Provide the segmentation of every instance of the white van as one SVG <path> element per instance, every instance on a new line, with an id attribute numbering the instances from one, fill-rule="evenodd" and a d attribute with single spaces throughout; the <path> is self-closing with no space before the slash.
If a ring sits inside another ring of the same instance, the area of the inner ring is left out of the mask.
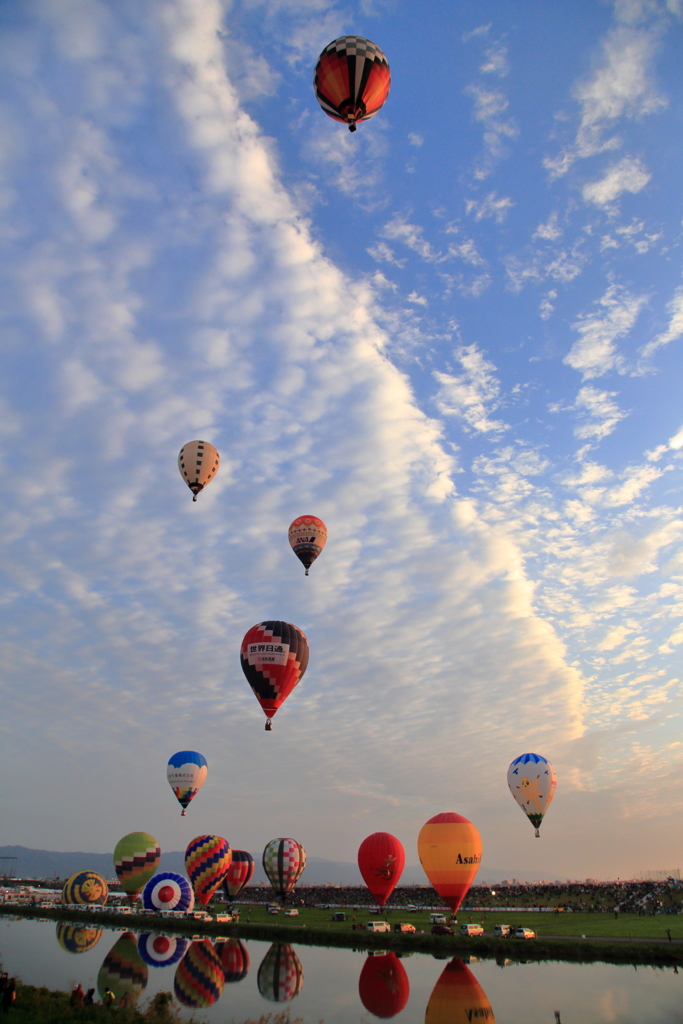
<path id="1" fill-rule="evenodd" d="M 390 926 L 388 922 L 384 921 L 371 921 L 367 923 L 366 928 L 368 931 L 375 932 L 390 932 Z"/>
<path id="2" fill-rule="evenodd" d="M 503 924 L 496 924 L 494 927 L 494 937 L 507 937 L 511 935 L 512 929 L 511 925 Z"/>
<path id="3" fill-rule="evenodd" d="M 468 936 L 480 936 L 484 934 L 484 928 L 479 924 L 462 924 L 460 927 L 460 934 Z"/>
<path id="4" fill-rule="evenodd" d="M 444 915 L 440 913 L 431 913 L 429 921 L 430 924 L 446 924 L 446 919 Z"/>

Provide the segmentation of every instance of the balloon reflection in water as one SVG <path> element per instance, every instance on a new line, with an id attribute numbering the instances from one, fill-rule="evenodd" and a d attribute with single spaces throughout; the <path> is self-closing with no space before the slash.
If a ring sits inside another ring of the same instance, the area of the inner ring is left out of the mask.
<path id="1" fill-rule="evenodd" d="M 199 1008 L 211 1007 L 221 996 L 224 986 L 224 974 L 220 959 L 212 943 L 208 940 L 194 941 L 177 967 L 174 982 L 174 992 L 179 1001 L 185 1006 Z"/>
<path id="2" fill-rule="evenodd" d="M 83 926 L 77 926 L 58 923 L 56 927 L 57 939 L 61 947 L 70 953 L 75 954 L 86 952 L 93 948 L 99 941 L 103 933 L 102 929 Z"/>
<path id="3" fill-rule="evenodd" d="M 359 980 L 359 994 L 364 1007 L 375 1016 L 381 1018 L 390 1018 L 401 1012 L 408 1001 L 410 990 L 409 981 L 404 967 L 394 952 L 385 954 L 368 956 L 363 966 Z"/>
<path id="4" fill-rule="evenodd" d="M 303 968 L 292 946 L 287 943 L 274 943 L 268 951 L 258 970 L 257 982 L 260 994 L 266 999 L 273 1002 L 288 1002 L 298 995 L 303 986 Z"/>
<path id="5" fill-rule="evenodd" d="M 216 945 L 216 951 L 220 958 L 224 973 L 225 983 L 232 983 L 241 981 L 248 973 L 250 966 L 250 957 L 246 946 L 238 939 L 230 939 Z"/>
<path id="6" fill-rule="evenodd" d="M 128 931 L 121 936 L 104 959 L 97 978 L 97 990 L 102 999 L 106 989 L 110 987 L 116 998 L 116 1006 L 134 1005 L 147 985 L 149 973 L 148 968 L 138 953 L 136 937 L 132 932 Z"/>
<path id="7" fill-rule="evenodd" d="M 138 941 L 138 952 L 145 963 L 154 967 L 169 966 L 178 962 L 188 950 L 189 940 L 181 937 L 149 932 L 139 934 Z"/>
<path id="8" fill-rule="evenodd" d="M 495 1017 L 485 993 L 477 980 L 461 959 L 454 958 L 444 969 L 435 986 L 430 997 L 425 1016 L 425 1024 L 468 1024 L 468 1022 L 483 1021 L 487 1024 L 495 1024 Z"/>

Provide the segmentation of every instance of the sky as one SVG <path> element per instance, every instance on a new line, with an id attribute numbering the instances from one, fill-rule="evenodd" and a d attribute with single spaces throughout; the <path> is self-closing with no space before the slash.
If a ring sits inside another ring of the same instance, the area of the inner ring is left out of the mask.
<path id="1" fill-rule="evenodd" d="M 173 851 L 203 832 L 224 835 L 234 848 L 258 851 L 277 835 L 297 838 L 312 856 L 351 862 L 366 835 L 385 830 L 400 838 L 413 865 L 421 824 L 444 810 L 466 815 L 481 831 L 486 869 L 537 872 L 539 878 L 613 878 L 680 866 L 683 554 L 681 378 L 683 374 L 681 0 L 578 0 L 571 4 L 492 0 L 233 0 L 30 0 L 0 6 L 2 444 L 0 697 L 1 843 L 55 850 L 111 851 L 122 834 L 144 829 Z M 317 55 L 344 33 L 367 36 L 382 48 L 392 69 L 392 89 L 384 109 L 352 134 L 320 110 L 311 85 Z M 240 641 L 252 624 L 282 618 L 305 631 L 311 651 L 307 674 L 277 714 L 272 734 L 239 666 Z M 507 766 L 523 751 L 539 752 L 555 765 L 559 786 L 538 840 L 506 788 Z M 166 781 L 167 758 L 179 749 L 199 749 L 209 761 L 209 779 L 183 819 Z M 177 470 L 179 447 L 197 437 L 219 448 L 221 471 L 194 504 Z M 328 545 L 307 579 L 287 543 L 287 525 L 304 513 L 327 523 Z"/>

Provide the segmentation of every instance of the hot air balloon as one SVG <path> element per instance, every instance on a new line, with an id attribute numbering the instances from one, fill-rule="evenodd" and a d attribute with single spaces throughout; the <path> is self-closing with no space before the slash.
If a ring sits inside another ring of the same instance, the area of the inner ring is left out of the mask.
<path id="1" fill-rule="evenodd" d="M 320 106 L 332 119 L 348 124 L 350 131 L 355 131 L 357 122 L 369 119 L 382 107 L 388 96 L 391 83 L 391 76 L 387 59 L 378 46 L 367 39 L 359 36 L 343 36 L 332 41 L 321 53 L 314 72 L 314 89 Z"/>
<path id="2" fill-rule="evenodd" d="M 290 524 L 288 532 L 289 542 L 293 551 L 305 567 L 305 575 L 309 576 L 309 568 L 321 553 L 326 544 L 327 536 L 327 528 L 322 520 L 314 516 L 300 516 Z"/>
<path id="3" fill-rule="evenodd" d="M 366 957 L 359 979 L 359 995 L 365 1009 L 377 1017 L 384 1019 L 392 1017 L 401 1012 L 408 1002 L 410 991 L 408 976 L 401 962 L 392 951 L 385 954 Z"/>
<path id="4" fill-rule="evenodd" d="M 512 795 L 530 821 L 535 830 L 535 836 L 540 837 L 539 829 L 545 814 L 554 796 L 556 785 L 556 776 L 553 766 L 543 756 L 533 753 L 526 753 L 513 760 L 508 769 L 507 780 Z"/>
<path id="5" fill-rule="evenodd" d="M 206 905 L 215 891 L 221 884 L 230 866 L 232 853 L 229 843 L 224 838 L 214 835 L 202 835 L 191 841 L 186 850 L 185 866 L 196 897 L 202 905 Z"/>
<path id="6" fill-rule="evenodd" d="M 130 905 L 134 904 L 139 894 L 149 880 L 155 873 L 159 865 L 161 854 L 160 847 L 156 839 L 146 832 L 133 832 L 125 836 L 117 843 L 114 853 L 114 866 L 123 891 L 127 894 Z"/>
<path id="7" fill-rule="evenodd" d="M 71 876 L 63 886 L 61 900 L 62 904 L 106 904 L 108 897 L 108 887 L 104 877 L 93 871 L 80 871 Z"/>
<path id="8" fill-rule="evenodd" d="M 248 973 L 250 966 L 250 957 L 246 946 L 239 939 L 233 938 L 216 945 L 216 951 L 220 958 L 224 973 L 226 983 L 233 983 L 241 981 Z"/>
<path id="9" fill-rule="evenodd" d="M 216 475 L 220 464 L 220 456 L 216 448 L 208 442 L 197 440 L 186 443 L 181 449 L 178 458 L 178 464 L 181 475 L 193 493 L 193 501 L 197 500 L 198 493 L 206 487 Z"/>
<path id="10" fill-rule="evenodd" d="M 287 838 L 279 838 L 268 843 L 263 852 L 262 864 L 265 872 L 275 892 L 284 900 L 291 892 L 306 866 L 306 854 L 302 845 L 293 839 Z"/>
<path id="11" fill-rule="evenodd" d="M 185 954 L 189 945 L 189 940 L 178 936 L 147 932 L 142 932 L 138 938 L 138 951 L 143 961 L 150 966 L 155 967 L 169 966 L 178 962 Z"/>
<path id="12" fill-rule="evenodd" d="M 185 816 L 187 806 L 196 795 L 206 780 L 208 769 L 207 761 L 203 755 L 195 751 L 180 751 L 173 755 L 168 762 L 167 771 L 167 779 L 174 793 L 182 808 L 181 816 Z"/>
<path id="13" fill-rule="evenodd" d="M 253 857 L 247 851 L 233 850 L 231 863 L 222 885 L 227 901 L 232 902 L 246 886 L 252 878 L 255 866 Z"/>
<path id="14" fill-rule="evenodd" d="M 298 995 L 303 986 L 303 968 L 292 946 L 286 943 L 274 943 L 267 952 L 258 970 L 257 981 L 259 992 L 266 999 L 273 1002 L 288 1002 Z"/>
<path id="15" fill-rule="evenodd" d="M 268 732 L 272 727 L 271 719 L 305 673 L 309 657 L 308 641 L 302 631 L 294 625 L 278 620 L 268 620 L 253 626 L 244 636 L 241 647 L 241 663 L 243 671 L 268 720 L 265 727 Z"/>
<path id="16" fill-rule="evenodd" d="M 176 996 L 183 1005 L 198 1008 L 207 1008 L 213 1005 L 221 996 L 224 986 L 224 975 L 219 957 L 211 942 L 207 940 L 192 942 L 186 954 L 180 962 L 176 970 L 174 982 L 174 991 Z"/>
<path id="17" fill-rule="evenodd" d="M 97 977 L 97 988 L 101 999 L 108 987 L 114 993 L 117 1007 L 133 1005 L 147 986 L 149 974 L 148 968 L 138 953 L 136 936 L 132 932 L 128 931 L 121 935 L 104 960 Z"/>
<path id="18" fill-rule="evenodd" d="M 61 947 L 70 953 L 77 954 L 89 951 L 98 943 L 103 933 L 103 928 L 91 928 L 84 926 L 76 926 L 62 923 L 58 923 L 56 927 L 57 939 Z"/>
<path id="19" fill-rule="evenodd" d="M 399 880 L 405 864 L 405 851 L 400 841 L 389 833 L 377 832 L 367 837 L 361 844 L 358 851 L 358 866 L 367 887 L 380 907 L 384 906 Z"/>
<path id="20" fill-rule="evenodd" d="M 146 884 L 142 893 L 142 905 L 145 910 L 191 911 L 194 907 L 195 899 L 191 884 L 184 876 L 171 872 L 161 872 L 154 875 Z"/>
<path id="21" fill-rule="evenodd" d="M 495 1017 L 485 993 L 475 977 L 461 959 L 454 958 L 444 969 L 435 986 L 430 997 L 425 1016 L 425 1024 L 470 1024 L 474 1021 L 484 1021 L 488 1024 L 495 1024 Z"/>
<path id="22" fill-rule="evenodd" d="M 477 873 L 482 854 L 481 838 L 475 826 L 466 818 L 451 812 L 445 812 L 432 817 L 422 828 L 418 837 L 418 855 L 423 868 L 435 890 L 455 915 Z"/>

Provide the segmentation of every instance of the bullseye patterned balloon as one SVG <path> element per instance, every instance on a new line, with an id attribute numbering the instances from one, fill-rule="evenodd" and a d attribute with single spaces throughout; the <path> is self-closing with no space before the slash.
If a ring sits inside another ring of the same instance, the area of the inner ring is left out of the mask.
<path id="1" fill-rule="evenodd" d="M 197 899 L 202 905 L 206 905 L 215 891 L 224 879 L 230 866 L 232 858 L 232 851 L 228 841 L 217 835 L 202 835 L 194 839 L 186 848 L 185 866 Z"/>
<path id="2" fill-rule="evenodd" d="M 138 952 L 145 963 L 154 967 L 168 966 L 177 963 L 185 954 L 189 945 L 189 940 L 181 937 L 146 932 L 140 934 L 138 938 Z"/>
<path id="3" fill-rule="evenodd" d="M 162 910 L 191 911 L 194 907 L 195 900 L 191 885 L 184 876 L 171 872 L 160 872 L 152 877 L 144 888 L 142 896 L 142 903 L 145 910 Z"/>
<path id="4" fill-rule="evenodd" d="M 186 954 L 177 967 L 174 980 L 174 992 L 179 1001 L 185 1006 L 201 1008 L 210 1007 L 219 999 L 224 987 L 224 973 L 218 954 L 209 940 L 192 942 Z"/>

